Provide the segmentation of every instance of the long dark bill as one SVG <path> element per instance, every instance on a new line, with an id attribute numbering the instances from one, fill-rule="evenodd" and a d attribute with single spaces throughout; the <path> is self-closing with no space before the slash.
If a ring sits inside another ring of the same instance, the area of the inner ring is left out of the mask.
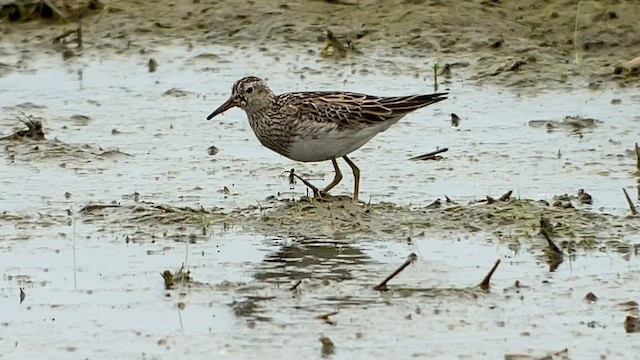
<path id="1" fill-rule="evenodd" d="M 230 109 L 230 108 L 237 107 L 238 105 L 234 97 L 231 97 L 224 103 L 210 114 L 207 118 L 207 120 L 211 120 L 214 117 Z"/>

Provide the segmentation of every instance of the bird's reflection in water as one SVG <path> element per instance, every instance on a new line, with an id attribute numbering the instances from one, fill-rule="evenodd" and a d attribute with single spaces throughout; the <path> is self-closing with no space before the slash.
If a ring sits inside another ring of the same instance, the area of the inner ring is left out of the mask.
<path id="1" fill-rule="evenodd" d="M 255 321 L 272 321 L 273 317 L 279 318 L 285 316 L 281 312 L 294 307 L 298 311 L 308 307 L 309 311 L 316 312 L 323 308 L 321 303 L 330 304 L 327 311 L 334 308 L 336 304 L 355 301 L 349 297 L 345 298 L 307 297 L 308 304 L 304 305 L 297 301 L 293 304 L 289 303 L 291 298 L 289 291 L 284 290 L 280 285 L 286 285 L 288 289 L 299 280 L 308 280 L 314 283 L 339 282 L 353 278 L 352 273 L 358 270 L 362 271 L 362 266 L 373 261 L 359 249 L 354 242 L 341 241 L 325 238 L 315 239 L 277 239 L 268 241 L 279 245 L 275 250 L 268 254 L 258 266 L 254 275 L 255 279 L 266 284 L 269 289 L 281 289 L 274 292 L 258 292 L 251 290 L 240 299 L 236 299 L 230 304 L 236 316 Z"/>
<path id="2" fill-rule="evenodd" d="M 361 251 L 353 242 L 341 241 L 324 238 L 316 238 L 314 239 L 292 240 L 282 240 L 282 245 L 274 252 L 266 256 L 260 268 L 254 276 L 258 280 L 279 283 L 311 278 L 318 280 L 328 280 L 341 281 L 353 278 L 351 272 L 361 265 L 371 262 L 370 258 Z"/>

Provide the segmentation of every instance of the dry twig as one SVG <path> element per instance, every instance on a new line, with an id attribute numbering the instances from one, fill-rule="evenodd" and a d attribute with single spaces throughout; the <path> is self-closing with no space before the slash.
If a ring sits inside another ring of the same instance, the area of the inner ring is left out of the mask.
<path id="1" fill-rule="evenodd" d="M 417 256 L 415 253 L 411 253 L 405 262 L 391 274 L 375 287 L 374 286 L 374 290 L 384 291 L 388 290 L 387 286 L 386 285 L 387 283 L 401 272 L 409 265 L 414 261 L 417 260 Z"/>
<path id="2" fill-rule="evenodd" d="M 292 291 L 296 291 L 301 283 L 302 283 L 302 280 L 299 280 L 288 290 Z"/>
<path id="3" fill-rule="evenodd" d="M 424 160 L 422 161 L 431 160 L 438 160 L 442 158 L 442 156 L 437 155 L 448 151 L 448 148 L 443 148 L 428 153 L 410 158 L 409 160 Z"/>
<path id="4" fill-rule="evenodd" d="M 623 188 L 623 191 L 628 204 L 632 215 L 636 215 L 637 213 L 637 211 L 633 202 L 627 192 L 625 188 Z"/>
<path id="5" fill-rule="evenodd" d="M 509 190 L 509 191 L 501 196 L 498 200 L 501 201 L 507 201 L 509 200 L 511 195 L 512 195 L 512 190 Z"/>
<path id="6" fill-rule="evenodd" d="M 564 255 L 561 249 L 560 250 L 557 246 L 551 239 L 545 228 L 540 228 L 540 232 L 546 240 L 552 252 L 552 253 L 561 258 Z"/>
<path id="7" fill-rule="evenodd" d="M 487 291 L 490 289 L 490 280 L 493 274 L 497 268 L 501 261 L 498 259 L 492 268 L 479 285 L 479 286 L 482 290 Z"/>
<path id="8" fill-rule="evenodd" d="M 635 143 L 635 150 L 637 161 L 636 165 L 637 169 L 637 172 L 640 176 L 640 148 L 638 145 L 638 143 Z"/>
<path id="9" fill-rule="evenodd" d="M 330 318 L 331 315 L 332 316 L 338 314 L 338 311 L 334 311 L 328 313 L 316 316 L 316 319 L 320 319 L 327 323 L 331 325 L 335 325 L 337 323 Z"/>

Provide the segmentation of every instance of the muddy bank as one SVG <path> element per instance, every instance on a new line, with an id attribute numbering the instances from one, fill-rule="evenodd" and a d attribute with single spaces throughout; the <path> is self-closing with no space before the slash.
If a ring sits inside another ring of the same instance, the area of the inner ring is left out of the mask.
<path id="1" fill-rule="evenodd" d="M 82 167 L 88 167 L 95 171 L 101 168 L 94 162 L 107 161 L 116 162 L 132 156 L 117 150 L 105 150 L 98 146 L 86 144 L 68 144 L 57 139 L 47 139 L 42 118 L 34 119 L 29 116 L 24 119 L 18 118 L 23 124 L 26 129 L 15 130 L 13 134 L 0 137 L 0 144 L 4 149 L 4 153 L 9 164 L 20 163 L 27 163 L 43 165 L 50 162 L 57 163 L 60 168 L 68 168 L 77 170 Z M 88 117 L 74 116 L 84 121 Z"/>
<path id="2" fill-rule="evenodd" d="M 131 203 L 88 204 L 80 212 L 83 221 L 104 227 L 104 231 L 115 231 L 131 235 L 131 241 L 146 242 L 161 238 L 183 241 L 207 240 L 213 231 L 239 231 L 273 237 L 300 239 L 326 238 L 337 240 L 349 239 L 358 241 L 388 239 L 411 242 L 412 238 L 437 235 L 446 239 L 458 239 L 463 236 L 494 239 L 511 246 L 522 246 L 537 251 L 548 246 L 542 231 L 569 254 L 579 250 L 593 249 L 610 250 L 623 253 L 634 253 L 638 242 L 632 238 L 640 229 L 640 219 L 632 216 L 628 217 L 593 212 L 588 208 L 577 208 L 569 203 L 558 201 L 552 205 L 544 201 L 514 199 L 474 201 L 466 204 L 435 202 L 425 206 L 400 206 L 389 203 L 357 204 L 347 200 L 331 202 L 277 200 L 272 198 L 251 207 L 231 210 L 179 207 L 141 202 Z M 115 224 L 128 224 L 116 228 Z"/>
<path id="3" fill-rule="evenodd" d="M 516 2 L 472 1 L 449 3 L 437 0 L 409 1 L 354 0 L 342 1 L 282 1 L 268 0 L 249 2 L 203 0 L 170 2 L 74 2 L 64 16 L 25 22 L 21 19 L 11 22 L 7 16 L 2 20 L 3 38 L 20 49 L 22 61 L 28 60 L 29 54 L 44 51 L 70 58 L 74 56 L 106 56 L 131 52 L 146 52 L 176 40 L 196 48 L 201 45 L 220 45 L 259 51 L 275 58 L 284 51 L 315 57 L 320 61 L 334 62 L 332 58 L 320 57 L 328 29 L 332 30 L 337 40 L 349 45 L 348 49 L 358 49 L 339 61 L 358 71 L 383 71 L 387 73 L 411 74 L 431 84 L 433 80 L 434 64 L 440 64 L 437 72 L 454 80 L 463 79 L 520 87 L 592 86 L 637 83 L 637 78 L 626 71 L 616 72 L 615 66 L 640 55 L 640 38 L 637 31 L 637 20 L 640 16 L 640 4 L 634 1 L 600 2 L 571 1 L 542 3 L 534 0 Z M 78 26 L 78 18 L 83 26 L 81 45 L 72 30 Z M 0 55 L 11 56 L 15 49 L 5 46 L 0 49 Z M 234 59 L 215 57 L 209 63 L 214 69 L 218 61 L 234 61 Z M 268 73 L 263 69 L 251 69 L 251 73 Z M 454 65 L 444 72 L 445 64 Z M 397 61 L 401 57 L 407 58 L 406 62 Z M 11 68 L 12 62 L 2 61 Z"/>

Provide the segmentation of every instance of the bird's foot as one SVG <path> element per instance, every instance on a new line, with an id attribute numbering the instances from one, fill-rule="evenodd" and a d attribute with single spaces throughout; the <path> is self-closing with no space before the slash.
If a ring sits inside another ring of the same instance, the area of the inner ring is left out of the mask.
<path id="1" fill-rule="evenodd" d="M 313 201 L 324 202 L 340 201 L 353 200 L 350 196 L 343 195 L 333 196 L 323 189 L 321 190 L 312 184 L 307 180 L 303 178 L 297 174 L 293 171 L 289 171 L 289 175 L 299 180 L 313 192 Z M 357 198 L 355 201 L 358 202 Z"/>
<path id="2" fill-rule="evenodd" d="M 320 190 L 315 186 L 308 181 L 297 174 L 293 170 L 289 171 L 289 176 L 294 177 L 302 182 L 306 186 L 310 189 L 312 190 L 314 199 L 315 198 L 321 198 L 325 195 L 324 191 Z"/>
<path id="3" fill-rule="evenodd" d="M 325 202 L 333 201 L 337 198 L 331 195 L 327 192 L 323 190 L 319 190 L 317 194 L 315 193 L 314 192 L 314 197 L 316 201 Z"/>

